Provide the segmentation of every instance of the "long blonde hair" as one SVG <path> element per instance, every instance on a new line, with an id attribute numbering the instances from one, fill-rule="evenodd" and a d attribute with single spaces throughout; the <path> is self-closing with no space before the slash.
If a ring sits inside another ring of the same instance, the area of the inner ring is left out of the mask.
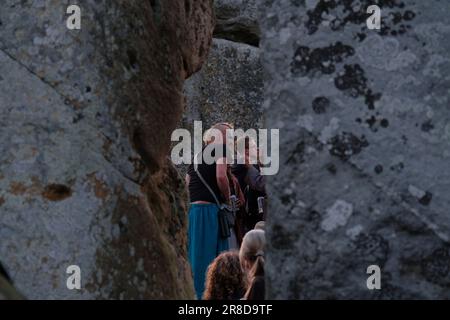
<path id="1" fill-rule="evenodd" d="M 244 297 L 246 298 L 249 292 L 251 285 L 257 276 L 264 276 L 264 264 L 265 236 L 265 232 L 262 230 L 251 230 L 244 236 L 239 254 L 241 266 L 246 273 L 247 277 L 247 291 Z"/>

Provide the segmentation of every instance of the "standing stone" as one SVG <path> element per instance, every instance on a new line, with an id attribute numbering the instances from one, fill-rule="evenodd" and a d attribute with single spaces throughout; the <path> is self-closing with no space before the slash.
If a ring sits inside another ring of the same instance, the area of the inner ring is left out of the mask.
<path id="1" fill-rule="evenodd" d="M 156 298 L 193 298 L 194 294 L 190 271 L 186 259 L 186 196 L 183 183 L 174 168 L 166 164 L 171 132 L 179 122 L 184 107 L 183 84 L 186 77 L 199 70 L 208 53 L 213 31 L 214 20 L 211 0 L 100 1 L 96 0 L 70 1 L 81 8 L 81 30 L 67 30 L 65 14 L 69 1 L 21 1 L 6 0 L 1 6 L 0 19 L 0 258 L 20 291 L 28 298 L 111 298 L 115 299 Z M 66 269 L 70 264 L 81 267 L 81 290 L 68 290 Z"/>
<path id="2" fill-rule="evenodd" d="M 450 298 L 450 196 L 450 98 L 450 30 L 449 3 L 441 1 L 378 1 L 382 11 L 382 30 L 368 30 L 366 8 L 375 1 L 364 0 L 356 1 L 277 1 L 267 0 L 260 3 L 263 63 L 268 78 L 265 88 L 266 126 L 280 129 L 280 173 L 269 180 L 270 210 L 268 225 L 268 297 L 278 299 L 365 299 Z M 368 290 L 366 283 L 370 264 L 381 267 L 381 290 Z"/>
<path id="3" fill-rule="evenodd" d="M 228 39 L 237 42 L 246 43 L 254 46 L 258 46 L 260 37 L 260 33 L 258 21 L 257 0 L 214 0 L 214 6 L 216 18 L 216 26 L 214 32 L 214 37 L 219 38 Z"/>
<path id="4" fill-rule="evenodd" d="M 262 121 L 262 109 L 261 111 L 263 81 L 260 60 L 259 49 L 249 45 L 221 39 L 214 39 L 208 58 L 201 71 L 191 77 L 185 84 L 185 91 L 187 99 L 187 108 L 183 118 L 185 127 L 192 129 L 194 120 L 202 120 L 204 131 L 216 122 L 229 122 L 240 128 L 259 128 Z"/>

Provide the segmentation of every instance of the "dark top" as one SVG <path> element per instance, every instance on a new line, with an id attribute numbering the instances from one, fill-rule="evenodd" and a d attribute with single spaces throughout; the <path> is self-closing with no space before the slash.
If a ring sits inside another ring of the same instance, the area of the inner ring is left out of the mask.
<path id="1" fill-rule="evenodd" d="M 247 297 L 247 300 L 264 300 L 265 298 L 265 283 L 264 276 L 256 276 L 253 281 L 251 285 L 249 293 Z"/>
<path id="2" fill-rule="evenodd" d="M 239 183 L 241 189 L 244 193 L 247 186 L 247 182 L 246 180 L 248 168 L 243 164 L 234 164 L 231 169 L 233 174 L 237 179 Z"/>
<path id="3" fill-rule="evenodd" d="M 244 193 L 246 200 L 246 207 L 249 214 L 254 215 L 258 215 L 258 208 L 257 197 L 266 197 L 265 186 L 265 182 L 263 178 L 259 173 L 259 166 L 254 165 L 251 169 L 247 168 L 244 164 L 236 164 L 232 166 L 232 172 L 234 176 L 238 179 L 241 189 Z M 254 173 L 251 176 L 250 173 Z"/>
<path id="4" fill-rule="evenodd" d="M 203 201 L 212 203 L 216 203 L 213 197 L 208 189 L 204 185 L 198 176 L 194 169 L 194 165 L 192 163 L 189 167 L 187 172 L 190 176 L 190 180 L 188 188 L 189 190 L 190 202 Z M 203 178 L 214 192 L 219 201 L 222 202 L 224 201 L 217 183 L 216 174 L 216 161 L 218 160 L 219 154 L 213 164 L 206 164 L 205 161 L 198 165 L 198 170 Z M 225 157 L 226 155 L 226 145 L 221 146 L 223 152 L 222 156 Z M 214 150 L 210 155 L 215 156 Z M 201 151 L 204 152 L 205 148 Z"/>

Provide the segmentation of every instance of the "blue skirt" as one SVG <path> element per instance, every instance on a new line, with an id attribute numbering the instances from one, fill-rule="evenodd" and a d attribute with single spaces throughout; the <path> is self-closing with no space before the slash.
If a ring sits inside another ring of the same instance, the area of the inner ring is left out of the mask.
<path id="1" fill-rule="evenodd" d="M 198 299 L 202 298 L 205 285 L 205 278 L 207 269 L 210 263 L 223 251 L 228 250 L 228 239 L 221 238 L 219 234 L 218 213 L 218 208 L 216 204 L 191 204 L 189 211 L 188 247 L 188 255 L 193 274 L 195 290 Z"/>

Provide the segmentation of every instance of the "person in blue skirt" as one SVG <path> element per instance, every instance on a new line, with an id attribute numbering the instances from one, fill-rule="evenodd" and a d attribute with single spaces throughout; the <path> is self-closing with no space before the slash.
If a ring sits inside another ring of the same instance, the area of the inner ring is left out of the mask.
<path id="1" fill-rule="evenodd" d="M 194 156 L 194 164 L 190 165 L 187 173 L 186 180 L 189 192 L 190 204 L 188 220 L 189 220 L 188 235 L 188 256 L 193 274 L 195 290 L 198 299 L 202 298 L 205 285 L 206 272 L 209 265 L 220 253 L 229 249 L 227 238 L 222 238 L 219 232 L 218 208 L 215 198 L 221 203 L 229 203 L 230 199 L 230 187 L 227 175 L 226 150 L 226 130 L 234 128 L 229 124 L 225 123 L 219 123 L 210 128 L 205 134 L 203 139 L 205 144 L 201 153 Z M 206 182 L 210 189 L 205 185 Z M 202 160 L 199 161 L 200 156 Z"/>

